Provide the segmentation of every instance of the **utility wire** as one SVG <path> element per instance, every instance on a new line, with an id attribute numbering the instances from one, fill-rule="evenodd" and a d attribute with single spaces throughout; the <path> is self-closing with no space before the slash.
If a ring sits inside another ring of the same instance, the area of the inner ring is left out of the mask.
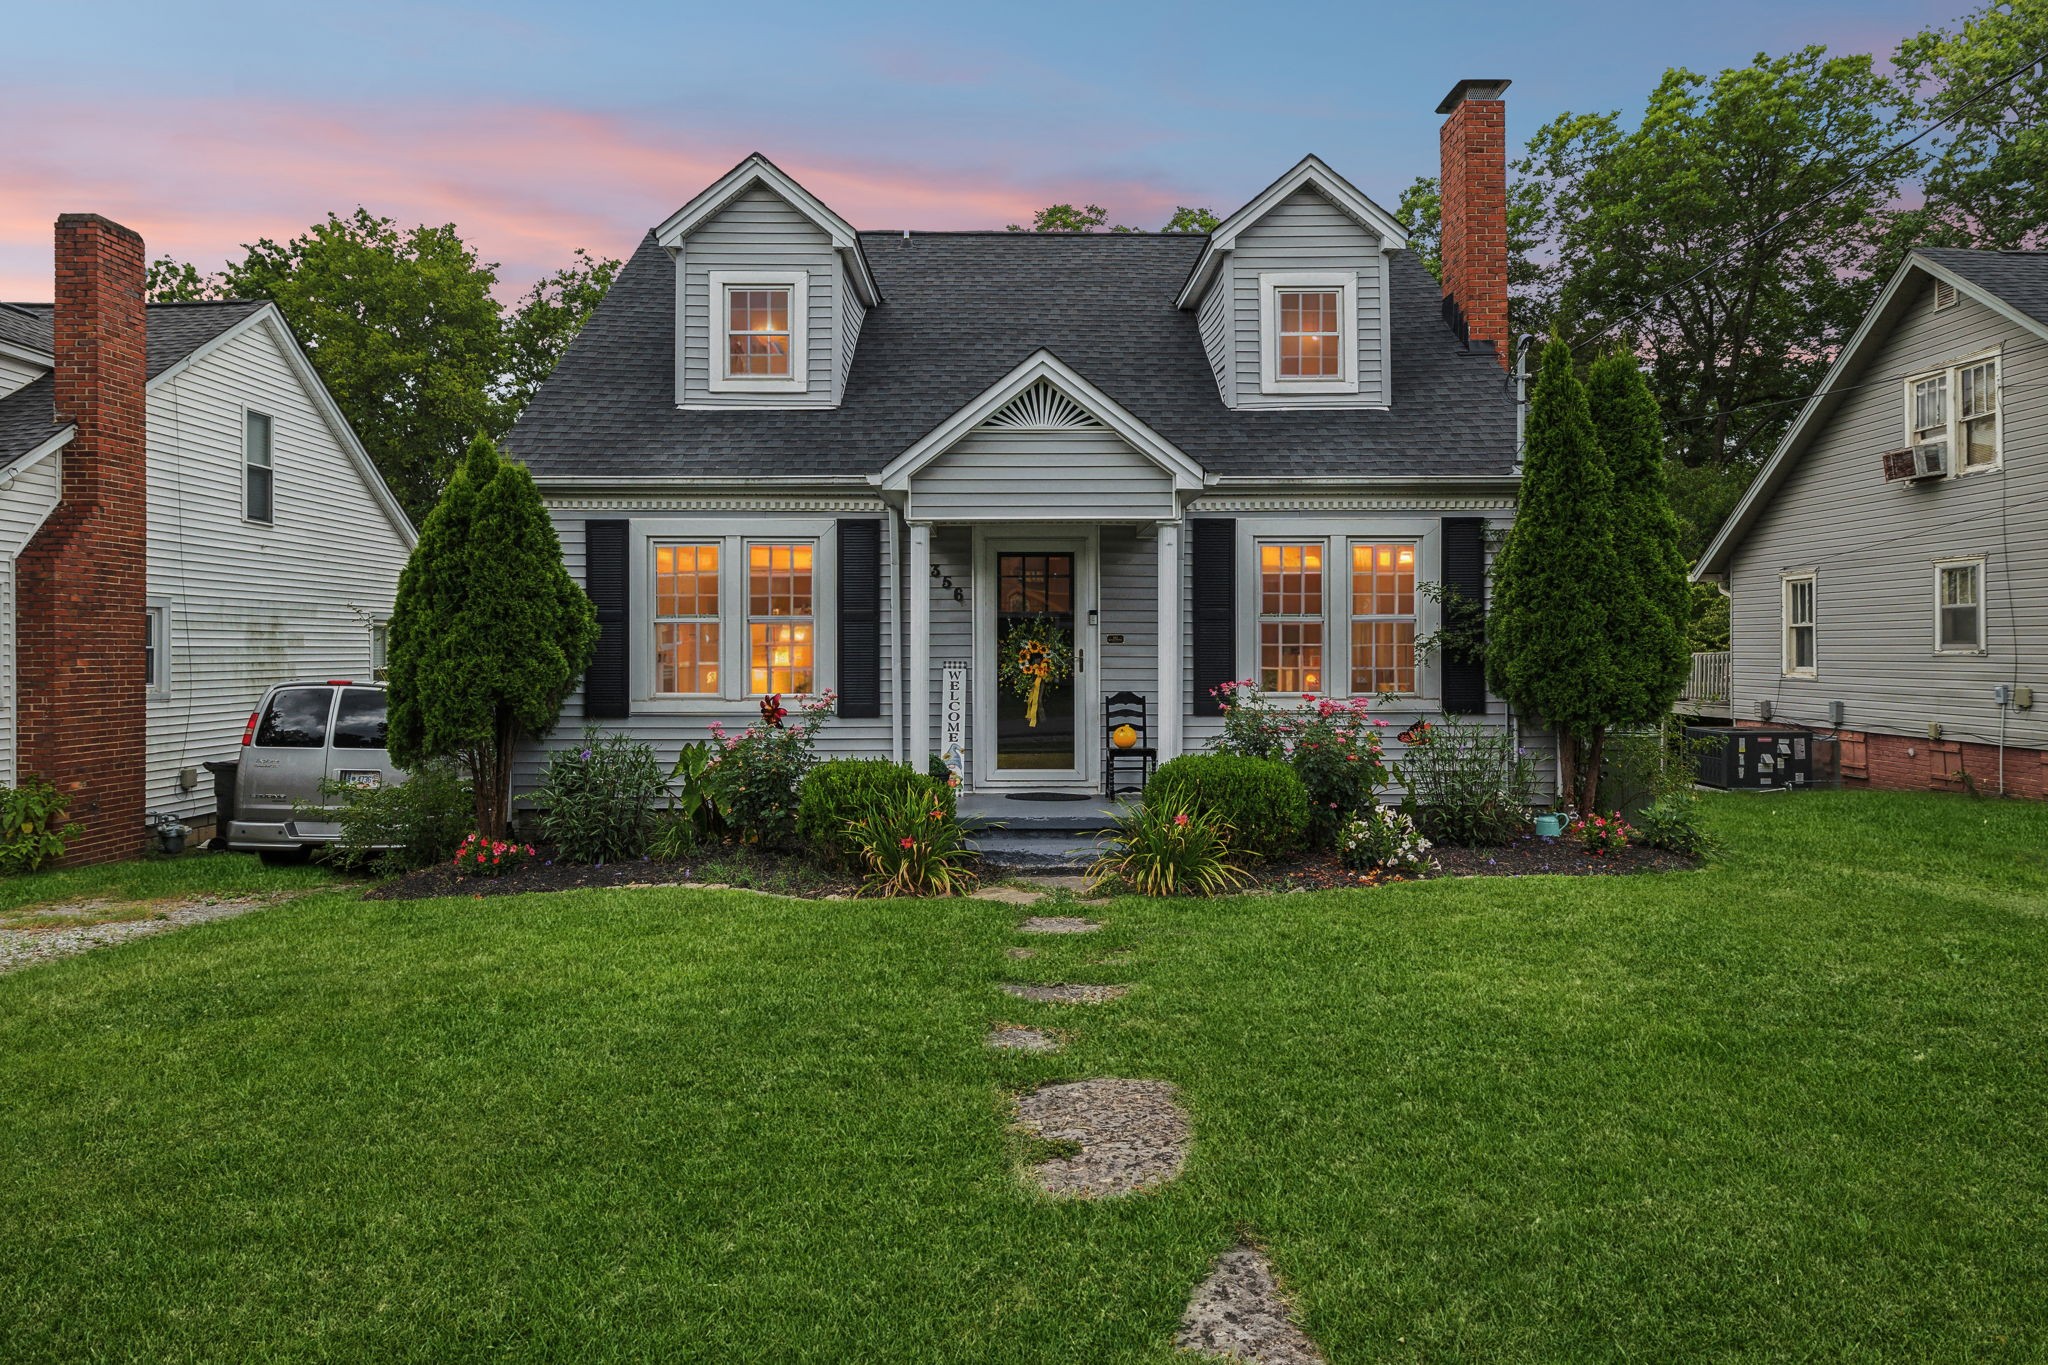
<path id="1" fill-rule="evenodd" d="M 1648 314 L 1656 304 L 1715 270 L 1737 251 L 1758 244 L 1811 209 L 1865 178 L 1875 166 L 1908 149 L 1953 121 L 1995 89 L 1999 89 L 2048 60 L 2048 48 L 2043 48 L 2009 71 L 1982 84 L 1950 112 L 1909 139 L 1881 150 L 1822 192 L 1787 211 L 1774 222 L 1730 246 L 1699 269 L 1651 298 L 1635 311 L 1604 326 L 1573 344 L 1575 354 L 1599 338 Z"/>

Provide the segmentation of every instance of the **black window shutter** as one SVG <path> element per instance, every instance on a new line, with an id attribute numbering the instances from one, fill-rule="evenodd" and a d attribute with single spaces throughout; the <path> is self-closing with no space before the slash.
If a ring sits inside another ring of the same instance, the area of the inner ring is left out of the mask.
<path id="1" fill-rule="evenodd" d="M 1483 519 L 1461 517 L 1441 519 L 1440 577 L 1447 590 L 1444 608 L 1447 625 L 1454 610 L 1452 595 L 1463 605 L 1464 618 L 1475 631 L 1483 632 L 1485 604 L 1485 539 Z M 1440 651 L 1443 711 L 1448 714 L 1483 714 L 1487 708 L 1484 658 L 1451 658 L 1448 651 Z"/>
<path id="2" fill-rule="evenodd" d="M 604 719 L 630 716 L 630 622 L 628 618 L 628 521 L 615 519 L 584 521 L 585 587 L 594 605 L 599 629 L 598 641 L 584 679 L 584 708 L 586 717 Z"/>
<path id="3" fill-rule="evenodd" d="M 1192 616 L 1193 713 L 1212 717 L 1222 714 L 1221 699 L 1215 690 L 1236 677 L 1235 604 L 1236 531 L 1234 519 L 1200 518 L 1189 521 Z"/>
<path id="4" fill-rule="evenodd" d="M 838 714 L 846 718 L 877 718 L 881 713 L 881 521 L 849 518 L 837 521 L 837 616 Z"/>

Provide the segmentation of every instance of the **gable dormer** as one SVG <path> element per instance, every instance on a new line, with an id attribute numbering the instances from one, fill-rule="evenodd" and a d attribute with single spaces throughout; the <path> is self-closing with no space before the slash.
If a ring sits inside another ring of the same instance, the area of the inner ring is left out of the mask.
<path id="1" fill-rule="evenodd" d="M 1229 408 L 1373 408 L 1391 405 L 1387 252 L 1406 246 L 1406 235 L 1394 217 L 1311 155 L 1216 227 L 1177 302 L 1181 308 L 1195 311 L 1221 397 Z"/>
<path id="2" fill-rule="evenodd" d="M 675 369 L 677 405 L 688 408 L 748 408 L 835 407 L 840 404 L 865 312 L 880 301 L 857 235 L 848 223 L 764 157 L 754 153 L 656 229 L 656 240 L 675 261 L 677 312 Z"/>

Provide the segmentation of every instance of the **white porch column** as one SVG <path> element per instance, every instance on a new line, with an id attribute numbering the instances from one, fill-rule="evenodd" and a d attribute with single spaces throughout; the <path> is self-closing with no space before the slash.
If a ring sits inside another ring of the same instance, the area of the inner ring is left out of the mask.
<path id="1" fill-rule="evenodd" d="M 1164 523 L 1157 527 L 1157 549 L 1158 721 L 1155 742 L 1160 763 L 1179 755 L 1181 748 L 1182 713 L 1185 706 L 1181 694 L 1183 652 L 1180 573 L 1180 524 Z"/>
<path id="2" fill-rule="evenodd" d="M 931 629 L 930 548 L 931 528 L 929 523 L 911 523 L 909 560 L 910 642 L 908 675 L 901 688 L 908 719 L 906 760 L 915 771 L 924 772 L 931 749 L 930 735 Z"/>

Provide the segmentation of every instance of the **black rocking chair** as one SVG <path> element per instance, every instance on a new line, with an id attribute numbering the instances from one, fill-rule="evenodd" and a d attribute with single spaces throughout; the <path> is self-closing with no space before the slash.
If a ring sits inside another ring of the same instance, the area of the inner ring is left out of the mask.
<path id="1" fill-rule="evenodd" d="M 1106 796 L 1111 800 L 1127 795 L 1141 794 L 1156 765 L 1157 749 L 1150 744 L 1147 701 L 1143 695 L 1128 691 L 1108 695 L 1105 702 L 1104 721 L 1105 761 L 1104 766 Z M 1130 725 L 1138 735 L 1136 745 L 1119 749 L 1112 738 L 1116 730 L 1123 725 Z M 1137 767 L 1139 780 L 1134 784 L 1127 779 L 1119 783 L 1119 765 Z"/>

